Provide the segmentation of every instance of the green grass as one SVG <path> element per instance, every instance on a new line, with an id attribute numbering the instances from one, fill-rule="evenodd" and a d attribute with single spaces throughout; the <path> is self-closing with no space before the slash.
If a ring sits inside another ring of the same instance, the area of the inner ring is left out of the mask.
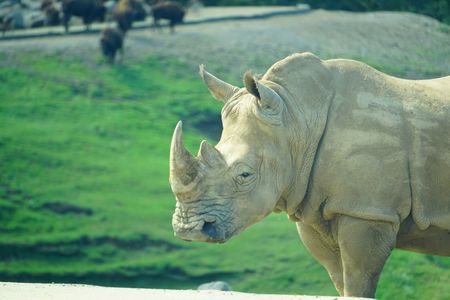
<path id="1" fill-rule="evenodd" d="M 168 153 L 173 128 L 179 119 L 185 120 L 185 138 L 188 148 L 195 153 L 204 133 L 214 140 L 218 137 L 220 104 L 214 101 L 195 73 L 188 73 L 188 67 L 176 61 L 155 57 L 114 66 L 90 65 L 73 58 L 69 59 L 35 52 L 21 55 L 2 54 L 0 58 L 5 64 L 0 70 L 0 280 L 56 282 L 79 282 L 108 285 L 165 288 L 194 288 L 201 283 L 213 280 L 227 280 L 235 290 L 262 293 L 337 295 L 325 271 L 307 252 L 297 236 L 295 225 L 282 214 L 274 214 L 223 245 L 183 242 L 173 237 L 171 223 L 174 201 L 168 182 Z M 396 250 L 385 267 L 377 294 L 379 299 L 445 299 L 450 293 L 450 260 Z"/>

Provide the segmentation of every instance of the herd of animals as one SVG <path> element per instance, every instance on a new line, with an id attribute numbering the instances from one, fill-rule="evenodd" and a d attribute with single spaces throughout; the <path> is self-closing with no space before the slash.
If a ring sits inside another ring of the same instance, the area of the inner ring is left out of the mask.
<path id="1" fill-rule="evenodd" d="M 42 0 L 39 8 L 44 16 L 44 20 L 39 23 L 33 24 L 29 27 L 48 26 L 64 26 L 66 34 L 70 29 L 70 21 L 73 16 L 81 18 L 88 31 L 90 25 L 95 22 L 115 21 L 116 27 L 103 29 L 100 36 L 100 44 L 102 52 L 108 62 L 113 64 L 117 52 L 123 53 L 123 45 L 126 34 L 133 27 L 133 23 L 137 21 L 143 21 L 149 16 L 153 17 L 153 26 L 158 29 L 160 20 L 168 20 L 171 33 L 175 32 L 175 25 L 182 22 L 187 8 L 177 1 L 163 0 L 114 0 L 110 1 L 102 0 Z M 3 34 L 14 28 L 15 16 L 16 8 L 11 8 L 8 12 L 0 16 L 0 28 Z M 16 7 L 27 5 L 23 1 L 17 0 L 18 3 Z M 190 4 L 197 4 L 200 2 L 193 0 Z"/>

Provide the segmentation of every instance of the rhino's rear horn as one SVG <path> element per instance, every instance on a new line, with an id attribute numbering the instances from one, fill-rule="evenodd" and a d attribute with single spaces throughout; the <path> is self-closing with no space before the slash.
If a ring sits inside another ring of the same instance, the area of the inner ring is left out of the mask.
<path id="1" fill-rule="evenodd" d="M 170 181 L 174 190 L 180 188 L 180 184 L 185 186 L 192 182 L 196 178 L 198 170 L 198 161 L 192 155 L 184 146 L 182 135 L 182 123 L 183 122 L 179 121 L 174 131 L 171 144 L 170 153 Z"/>
<path id="2" fill-rule="evenodd" d="M 219 151 L 205 140 L 204 139 L 201 143 L 198 155 L 202 161 L 203 161 L 209 166 L 213 168 L 215 168 L 220 167 L 225 165 L 225 161 Z"/>
<path id="3" fill-rule="evenodd" d="M 205 70 L 204 65 L 199 65 L 199 72 L 201 77 L 207 86 L 209 90 L 214 97 L 216 99 L 225 103 L 230 99 L 232 95 L 236 93 L 239 89 L 239 88 L 230 84 L 225 82 L 211 74 Z"/>

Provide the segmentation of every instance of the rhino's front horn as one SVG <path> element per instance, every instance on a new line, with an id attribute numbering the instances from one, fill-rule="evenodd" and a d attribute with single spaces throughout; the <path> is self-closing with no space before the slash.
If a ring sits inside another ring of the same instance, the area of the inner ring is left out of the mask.
<path id="1" fill-rule="evenodd" d="M 225 103 L 231 98 L 231 96 L 239 90 L 239 88 L 225 82 L 211 74 L 205 70 L 204 65 L 199 65 L 199 71 L 200 75 L 211 93 L 216 99 Z"/>
<path id="2" fill-rule="evenodd" d="M 203 140 L 200 146 L 199 152 L 198 155 L 206 164 L 213 168 L 216 168 L 221 167 L 225 165 L 225 161 L 219 151 L 205 140 Z"/>
<path id="3" fill-rule="evenodd" d="M 184 146 L 182 138 L 182 123 L 183 122 L 179 121 L 174 131 L 171 144 L 170 153 L 170 177 L 169 179 L 172 186 L 173 191 L 176 192 L 186 189 L 189 184 L 192 183 L 197 176 L 198 170 L 198 161 L 192 155 Z"/>

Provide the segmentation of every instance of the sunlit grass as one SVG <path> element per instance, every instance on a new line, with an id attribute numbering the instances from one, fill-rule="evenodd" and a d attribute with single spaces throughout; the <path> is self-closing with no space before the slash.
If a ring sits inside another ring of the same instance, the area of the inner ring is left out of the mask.
<path id="1" fill-rule="evenodd" d="M 179 119 L 184 119 L 186 144 L 192 152 L 196 152 L 206 123 L 219 119 L 220 104 L 213 100 L 197 75 L 186 72 L 187 67 L 177 61 L 153 57 L 123 65 L 88 65 L 79 60 L 35 53 L 1 56 L 11 64 L 0 70 L 0 280 L 79 282 L 110 285 L 167 288 L 196 288 L 196 284 L 215 279 L 227 280 L 235 290 L 266 293 L 337 295 L 324 269 L 309 255 L 299 239 L 294 225 L 282 214 L 269 217 L 223 245 L 187 243 L 173 237 L 171 222 L 174 201 L 168 182 L 168 152 L 173 128 Z M 379 299 L 445 299 L 449 295 L 450 267 L 448 259 L 395 251 L 382 276 L 378 293 Z M 47 207 L 57 202 L 92 213 L 56 212 Z M 217 134 L 209 132 L 211 139 L 217 138 Z"/>

